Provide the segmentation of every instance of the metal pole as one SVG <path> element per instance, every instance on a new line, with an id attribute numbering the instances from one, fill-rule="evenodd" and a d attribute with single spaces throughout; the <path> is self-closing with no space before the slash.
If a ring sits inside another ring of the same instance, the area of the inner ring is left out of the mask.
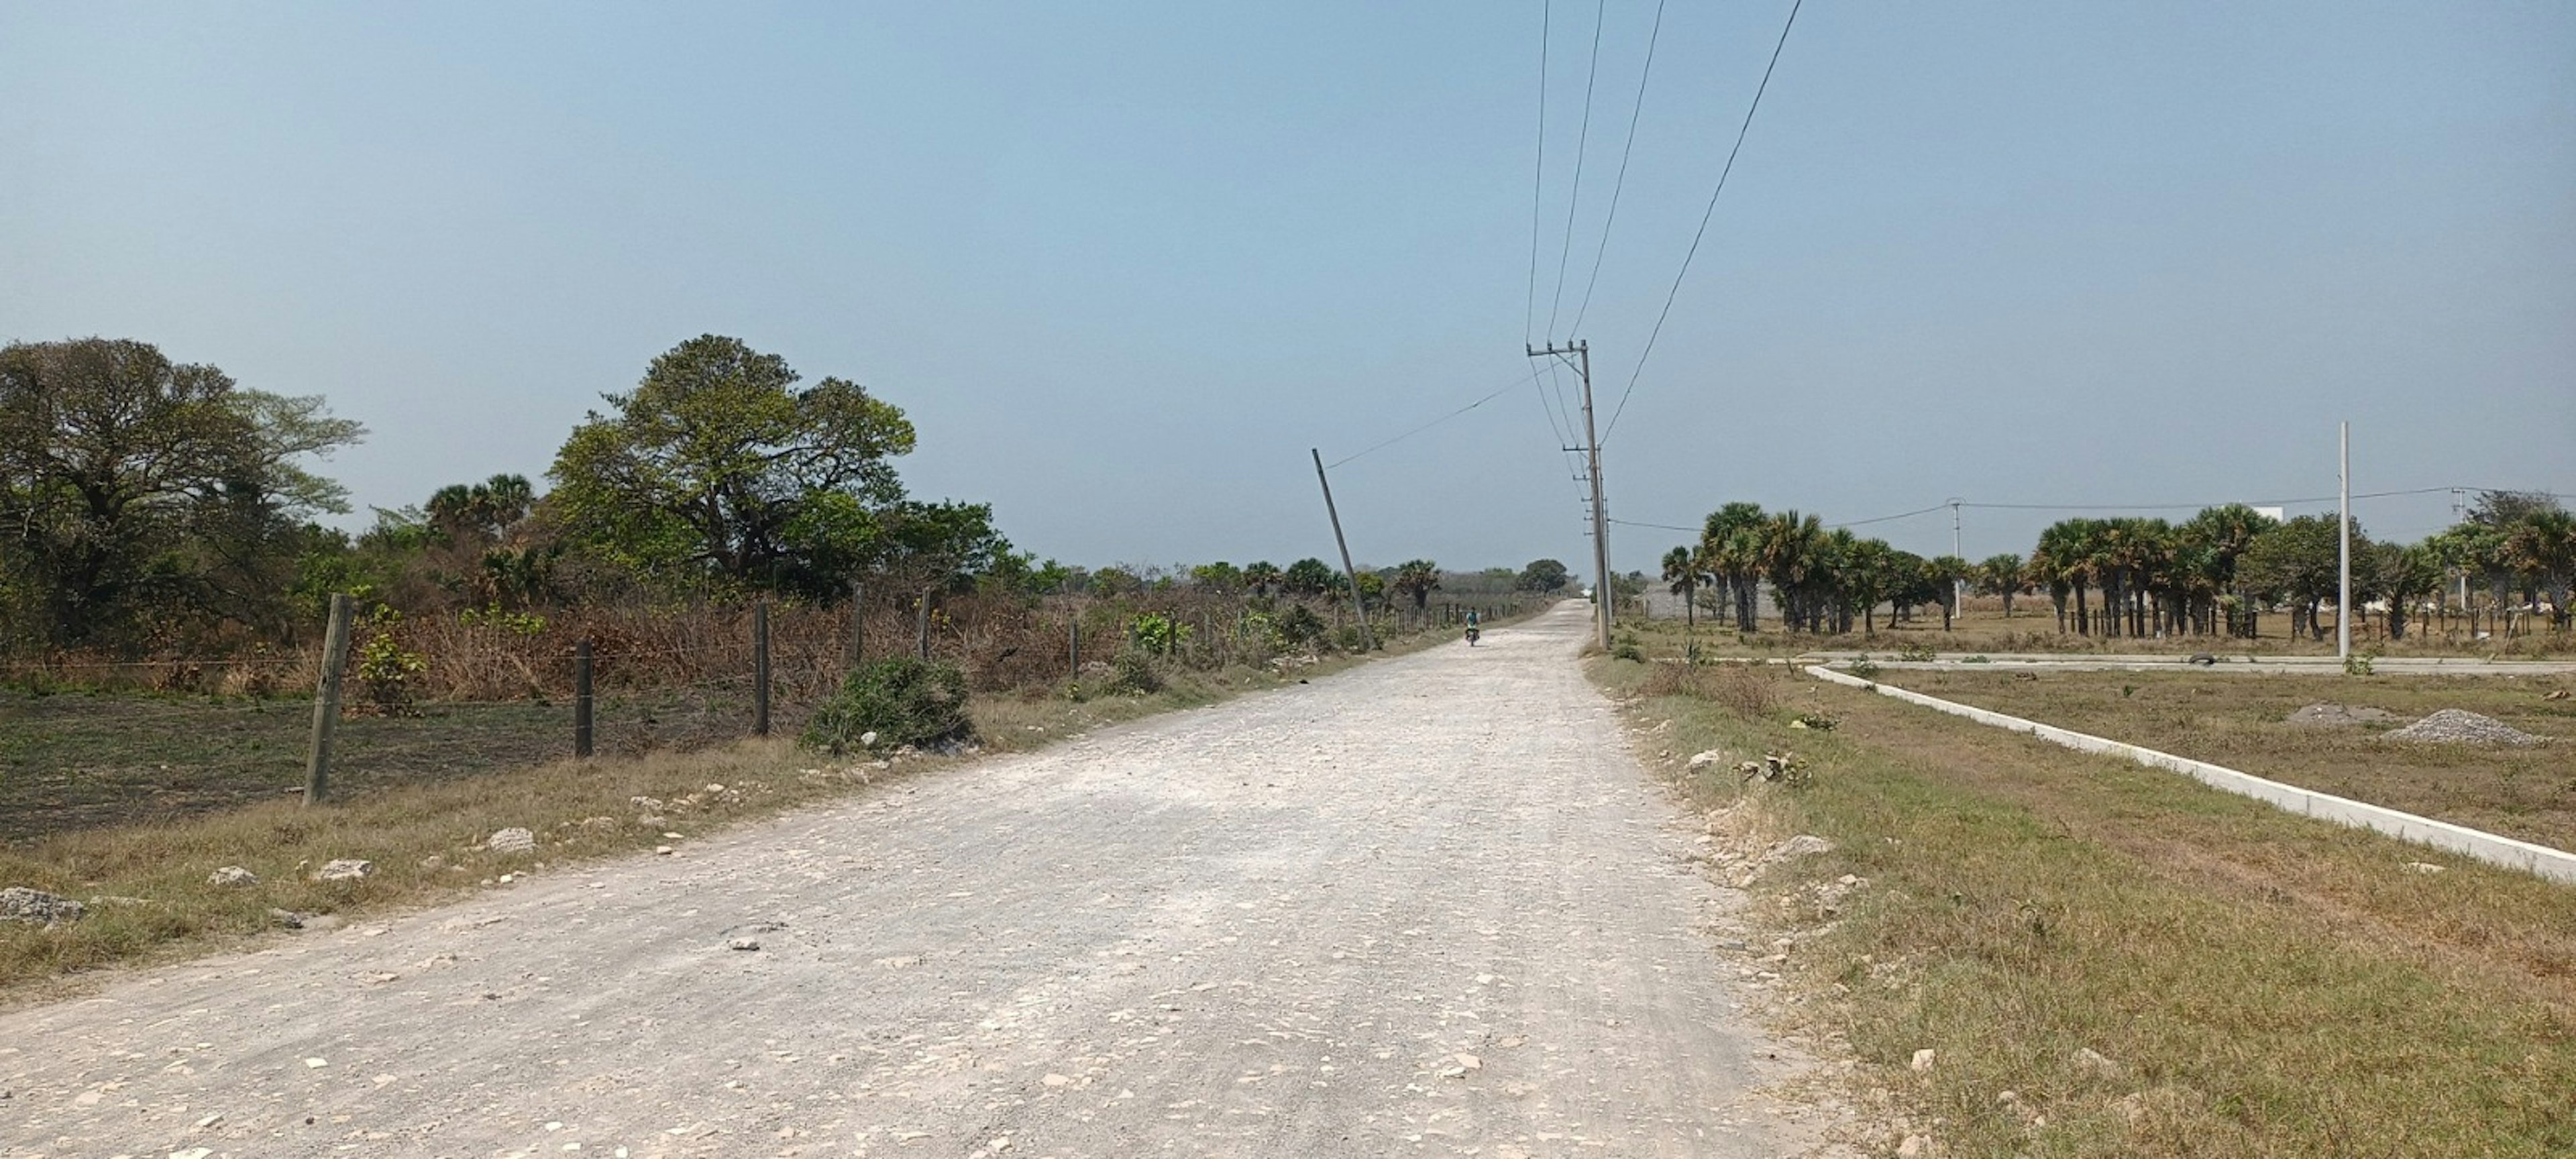
<path id="1" fill-rule="evenodd" d="M 342 699 L 342 671 L 346 664 L 354 603 L 347 593 L 332 594 L 309 750 L 302 806 L 309 807 L 322 800 L 326 793 L 331 747 Z"/>
<path id="2" fill-rule="evenodd" d="M 1606 652 L 1611 646 L 1611 632 L 1614 620 L 1613 601 L 1606 533 L 1606 514 L 1600 446 L 1595 430 L 1593 395 L 1587 341 L 1577 341 L 1574 345 L 1579 356 L 1584 398 L 1583 405 L 1589 469 L 1596 562 L 1598 643 Z"/>
<path id="3" fill-rule="evenodd" d="M 2349 471 L 2349 422 L 2341 422 L 2339 426 L 2339 599 L 2338 608 L 2338 658 L 2348 660 L 2350 655 L 2352 603 L 2351 566 L 2351 533 Z"/>
<path id="4" fill-rule="evenodd" d="M 590 639 L 577 641 L 575 657 L 574 746 L 576 758 L 588 758 L 594 754 L 593 645 Z"/>
<path id="5" fill-rule="evenodd" d="M 1362 648 L 1367 651 L 1373 649 L 1365 608 L 1357 576 L 1338 517 L 1319 450 L 1310 448 L 1336 539 L 1351 588 L 1352 604 L 1357 618 Z"/>

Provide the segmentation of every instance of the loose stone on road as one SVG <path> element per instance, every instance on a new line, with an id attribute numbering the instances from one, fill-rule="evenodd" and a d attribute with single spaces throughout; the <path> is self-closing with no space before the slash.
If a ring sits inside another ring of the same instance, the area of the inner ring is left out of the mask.
<path id="1" fill-rule="evenodd" d="M 1631 757 L 1609 705 L 1572 660 L 1589 623 L 1577 604 L 1514 628 L 1294 687 L 1102 731 L 1044 753 L 972 763 L 652 855 L 546 874 L 462 903 L 118 978 L 91 998 L 0 1014 L 0 1155 L 198 1154 L 210 1156 L 434 1155 L 1503 1156 L 1776 1156 L 1809 1152 L 1822 1126 L 1767 1089 L 1803 1065 L 1745 1013 L 1757 994 L 1719 957 L 1736 899 L 1693 871 L 1687 819 Z"/>

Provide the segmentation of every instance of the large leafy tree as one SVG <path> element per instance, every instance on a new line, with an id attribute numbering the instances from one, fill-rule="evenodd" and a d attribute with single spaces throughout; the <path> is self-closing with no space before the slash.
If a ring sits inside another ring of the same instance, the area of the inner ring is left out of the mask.
<path id="1" fill-rule="evenodd" d="M 784 360 L 729 337 L 706 335 L 682 343 L 654 360 L 634 391 L 604 395 L 612 413 L 592 413 L 564 443 L 550 472 L 558 487 L 552 497 L 571 535 L 631 566 L 665 576 L 710 575 L 743 587 L 779 586 L 833 592 L 887 547 L 885 512 L 904 497 L 890 460 L 913 450 L 916 434 L 901 410 L 850 381 L 830 376 L 806 388 Z"/>
<path id="2" fill-rule="evenodd" d="M 1975 566 L 1972 582 L 1978 594 L 2001 597 L 2006 620 L 2012 616 L 2014 598 L 2030 587 L 2025 575 L 2025 561 L 2020 555 L 2005 553 L 1990 557 Z"/>
<path id="3" fill-rule="evenodd" d="M 1552 558 L 1542 558 L 1529 563 L 1519 574 L 1517 585 L 1520 589 L 1543 594 L 1557 591 L 1565 587 L 1569 581 L 1569 573 L 1566 564 Z"/>
<path id="4" fill-rule="evenodd" d="M 2340 580 L 2338 525 L 2335 517 L 2318 515 L 2294 517 L 2256 536 L 2238 562 L 2240 578 L 2248 590 L 2268 600 L 2286 602 L 2293 607 L 2294 631 L 2303 625 L 2315 639 L 2322 639 L 2324 634 L 2318 609 L 2324 600 L 2337 596 Z M 2356 521 L 2352 531 L 2354 554 L 2359 559 L 2369 549 L 2367 539 Z"/>
<path id="5" fill-rule="evenodd" d="M 2576 578 L 2576 518 L 2554 503 L 2523 512 L 2504 528 L 2500 557 L 2529 587 L 2546 592 L 2553 608 L 2552 626 L 2563 629 L 2569 626 L 2571 615 L 2569 604 L 2571 578 Z"/>
<path id="6" fill-rule="evenodd" d="M 295 398 L 242 389 L 215 366 L 173 363 L 147 342 L 90 338 L 0 348 L 0 578 L 0 591 L 17 601 L 6 618 L 50 645 L 135 644 L 232 622 L 282 634 L 296 559 L 318 541 L 307 520 L 313 513 L 346 511 L 344 491 L 300 464 L 362 438 L 359 424 L 330 416 L 319 398 Z"/>

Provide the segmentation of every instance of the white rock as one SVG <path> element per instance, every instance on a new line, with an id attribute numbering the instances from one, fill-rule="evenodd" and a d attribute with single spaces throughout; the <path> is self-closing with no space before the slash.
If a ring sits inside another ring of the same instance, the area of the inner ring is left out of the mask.
<path id="1" fill-rule="evenodd" d="M 2405 863 L 2405 868 L 2412 872 L 2427 875 L 2439 874 L 2445 871 L 2446 867 L 2436 864 L 2417 861 Z"/>
<path id="2" fill-rule="evenodd" d="M 255 874 L 243 867 L 237 866 L 223 866 L 209 874 L 208 883 L 221 886 L 243 886 L 256 884 L 259 880 Z"/>
<path id="3" fill-rule="evenodd" d="M 491 834 L 485 843 L 485 848 L 493 852 L 516 853 L 532 851 L 535 841 L 531 831 L 523 827 L 509 827 Z"/>
<path id="4" fill-rule="evenodd" d="M 1836 848 L 1830 840 L 1815 835 L 1801 834 L 1782 842 L 1768 853 L 1767 860 L 1785 860 L 1831 852 Z"/>
<path id="5" fill-rule="evenodd" d="M 1698 771 L 1721 763 L 1724 758 L 1719 750 L 1706 750 L 1693 755 L 1687 760 L 1686 768 L 1690 771 Z"/>
<path id="6" fill-rule="evenodd" d="M 2078 1072 L 2095 1078 L 2115 1079 L 2123 1075 L 2123 1068 L 2115 1061 L 2089 1047 L 2083 1047 L 2075 1051 L 2070 1057 L 2071 1064 Z"/>
<path id="7" fill-rule="evenodd" d="M 363 879 L 372 873 L 373 866 L 371 861 L 356 859 L 333 859 L 312 875 L 314 881 L 354 881 Z"/>
<path id="8" fill-rule="evenodd" d="M 78 919 L 88 907 L 76 901 L 46 892 L 23 887 L 8 887 L 0 890 L 0 919 L 49 924 L 58 921 Z"/>
<path id="9" fill-rule="evenodd" d="M 1914 1072 L 1921 1073 L 1930 1071 L 1935 1064 L 1937 1053 L 1933 1048 L 1923 1048 L 1914 1052 L 1911 1058 L 1910 1067 Z"/>
<path id="10" fill-rule="evenodd" d="M 1900 1144 L 1895 1154 L 1900 1159 L 1924 1159 L 1935 1154 L 1933 1142 L 1928 1136 L 1908 1134 Z"/>
<path id="11" fill-rule="evenodd" d="M 879 739 L 879 734 L 871 730 L 862 733 L 858 739 L 861 747 L 873 747 Z"/>
<path id="12" fill-rule="evenodd" d="M 1481 1070 L 1481 1060 L 1475 1055 L 1467 1053 L 1460 1053 L 1455 1056 L 1456 1063 L 1467 1071 Z"/>
<path id="13" fill-rule="evenodd" d="M 727 948 L 738 951 L 757 951 L 761 949 L 761 945 L 756 939 L 747 937 L 738 937 L 730 940 Z"/>

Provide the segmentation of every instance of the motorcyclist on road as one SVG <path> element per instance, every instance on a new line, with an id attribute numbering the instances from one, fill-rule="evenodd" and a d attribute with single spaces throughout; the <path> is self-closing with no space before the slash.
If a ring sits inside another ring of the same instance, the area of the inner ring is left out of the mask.
<path id="1" fill-rule="evenodd" d="M 1467 642 L 1472 646 L 1476 646 L 1480 635 L 1480 620 L 1479 613 L 1473 609 L 1469 609 L 1466 614 L 1465 623 L 1465 634 Z"/>

